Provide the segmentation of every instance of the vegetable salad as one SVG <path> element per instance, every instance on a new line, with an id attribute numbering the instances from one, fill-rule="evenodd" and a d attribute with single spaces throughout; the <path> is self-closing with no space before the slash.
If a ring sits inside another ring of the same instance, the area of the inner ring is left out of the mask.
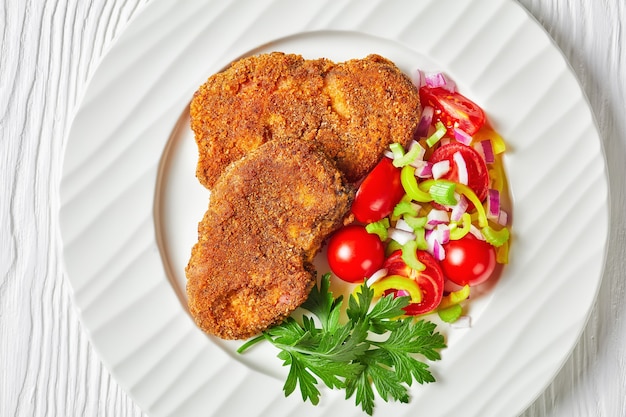
<path id="1" fill-rule="evenodd" d="M 351 209 L 356 222 L 339 230 L 330 238 L 327 254 L 330 267 L 336 276 L 348 282 L 359 283 L 366 282 L 374 291 L 375 297 L 391 294 L 410 297 L 410 304 L 404 309 L 405 315 L 420 315 L 435 312 L 446 322 L 454 322 L 463 315 L 462 303 L 470 297 L 472 288 L 494 277 L 497 264 L 507 264 L 510 239 L 506 184 L 502 156 L 506 149 L 503 139 L 489 126 L 484 112 L 478 105 L 458 92 L 455 84 L 444 73 L 426 73 L 418 71 L 414 81 L 419 89 L 423 112 L 415 137 L 406 149 L 397 143 L 391 145 L 385 156 L 363 181 Z"/>

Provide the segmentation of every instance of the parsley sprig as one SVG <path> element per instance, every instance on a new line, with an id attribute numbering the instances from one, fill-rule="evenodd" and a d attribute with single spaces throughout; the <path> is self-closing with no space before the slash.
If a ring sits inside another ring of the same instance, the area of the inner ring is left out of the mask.
<path id="1" fill-rule="evenodd" d="M 330 274 L 325 274 L 318 285 L 313 288 L 307 300 L 302 306 L 314 316 L 303 315 L 301 322 L 291 317 L 241 346 L 237 352 L 242 353 L 260 340 L 267 340 L 281 351 L 277 355 L 290 370 L 283 388 L 286 396 L 292 394 L 299 385 L 303 401 L 309 400 L 314 405 L 319 403 L 318 379 L 330 388 L 345 389 L 347 399 L 355 395 L 355 403 L 371 416 L 373 412 L 375 399 L 374 389 L 384 401 L 393 400 L 405 403 L 409 401 L 408 387 L 415 381 L 421 384 L 436 381 L 425 362 L 421 361 L 420 357 L 433 361 L 440 359 L 439 349 L 445 348 L 444 337 L 435 331 L 436 325 L 427 321 L 410 318 L 397 318 L 404 314 L 403 308 L 409 304 L 409 297 L 385 296 L 372 306 L 373 291 L 364 283 L 355 294 L 350 295 L 346 312 L 349 321 L 342 323 L 340 319 L 340 311 L 344 296 L 334 298 L 330 289 Z"/>

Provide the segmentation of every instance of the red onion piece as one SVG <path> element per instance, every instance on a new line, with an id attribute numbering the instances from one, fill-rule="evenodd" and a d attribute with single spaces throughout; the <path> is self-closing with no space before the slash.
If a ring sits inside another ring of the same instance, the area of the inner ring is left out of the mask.
<path id="1" fill-rule="evenodd" d="M 420 138 L 428 136 L 429 129 L 432 123 L 434 112 L 434 108 L 427 105 L 422 108 L 422 114 L 417 128 L 415 132 L 415 137 Z"/>
<path id="2" fill-rule="evenodd" d="M 436 72 L 434 73 L 429 73 L 425 74 L 425 82 L 427 86 L 435 88 L 437 87 L 441 87 L 445 84 L 446 80 L 441 72 Z"/>
<path id="3" fill-rule="evenodd" d="M 368 287 L 369 286 L 370 286 L 377 281 L 387 276 L 388 272 L 387 268 L 381 268 L 372 274 L 367 280 Z"/>
<path id="4" fill-rule="evenodd" d="M 465 160 L 459 151 L 458 151 L 453 154 L 453 159 L 457 167 L 458 171 L 458 179 L 459 183 L 466 185 L 468 184 L 468 174 L 467 165 Z"/>
<path id="5" fill-rule="evenodd" d="M 508 213 L 505 211 L 501 209 L 498 218 L 497 223 L 502 226 L 506 226 L 508 223 Z"/>
<path id="6" fill-rule="evenodd" d="M 443 245 L 444 244 L 448 243 L 450 240 L 450 229 L 448 225 L 446 224 L 441 224 L 437 225 L 435 230 L 436 236 L 436 240 Z"/>
<path id="7" fill-rule="evenodd" d="M 443 88 L 451 92 L 455 92 L 457 87 L 453 80 L 448 77 L 442 72 L 435 72 L 431 73 L 424 73 L 424 82 L 426 86 L 434 88 Z"/>
<path id="8" fill-rule="evenodd" d="M 483 236 L 481 231 L 475 226 L 472 223 L 470 226 L 469 234 L 470 233 L 475 237 L 480 240 L 485 240 L 484 236 Z"/>
<path id="9" fill-rule="evenodd" d="M 449 217 L 448 212 L 444 210 L 432 209 L 427 216 L 427 222 L 424 228 L 431 230 L 435 228 L 439 224 L 445 224 L 449 223 Z"/>
<path id="10" fill-rule="evenodd" d="M 428 162 L 422 159 L 416 158 L 416 159 L 409 163 L 409 165 L 415 168 L 415 174 L 417 177 L 418 170 L 422 168 L 428 164 Z"/>
<path id="11" fill-rule="evenodd" d="M 482 153 L 484 157 L 486 163 L 494 163 L 495 159 L 494 152 L 491 140 L 487 139 L 480 141 L 480 148 L 481 146 L 483 152 Z"/>
<path id="12" fill-rule="evenodd" d="M 421 69 L 416 69 L 411 75 L 411 79 L 414 86 L 418 88 L 419 88 L 424 85 L 424 73 Z"/>
<path id="13" fill-rule="evenodd" d="M 455 198 L 457 199 L 457 203 L 452 209 L 450 217 L 451 221 L 457 222 L 461 220 L 462 216 L 467 210 L 469 204 L 467 198 L 463 195 L 457 195 L 455 192 Z"/>
<path id="14" fill-rule="evenodd" d="M 398 220 L 395 225 L 395 228 L 399 230 L 407 231 L 408 232 L 413 233 L 413 229 L 406 221 L 402 219 L 398 219 Z"/>
<path id="15" fill-rule="evenodd" d="M 388 228 L 388 237 L 401 245 L 403 245 L 410 241 L 415 239 L 417 237 L 413 233 L 403 230 L 395 228 Z"/>
<path id="16" fill-rule="evenodd" d="M 445 259 L 445 250 L 440 242 L 436 239 L 436 233 L 432 232 L 433 233 L 428 234 L 426 238 L 428 246 L 428 251 L 436 260 L 440 261 Z"/>
<path id="17" fill-rule="evenodd" d="M 445 175 L 450 169 L 450 161 L 448 160 L 442 160 L 432 165 L 432 175 L 434 179 L 438 179 Z"/>
<path id="18" fill-rule="evenodd" d="M 414 161 L 414 164 L 410 164 L 416 168 L 415 171 L 414 175 L 417 177 L 422 178 L 432 178 L 432 165 L 430 162 L 424 161 Z"/>
<path id="19" fill-rule="evenodd" d="M 455 126 L 454 131 L 454 139 L 461 143 L 468 146 L 471 144 L 472 140 L 472 136 L 471 136 L 461 129 Z"/>
<path id="20" fill-rule="evenodd" d="M 395 297 L 410 296 L 410 293 L 408 291 L 404 290 L 397 290 L 395 293 Z"/>
<path id="21" fill-rule="evenodd" d="M 500 194 L 497 190 L 493 189 L 489 189 L 487 197 L 487 216 L 489 219 L 496 220 L 499 218 L 500 212 Z"/>
<path id="22" fill-rule="evenodd" d="M 445 259 L 445 250 L 443 246 L 437 241 L 436 240 L 434 245 L 433 252 L 433 256 L 439 261 L 441 261 Z"/>

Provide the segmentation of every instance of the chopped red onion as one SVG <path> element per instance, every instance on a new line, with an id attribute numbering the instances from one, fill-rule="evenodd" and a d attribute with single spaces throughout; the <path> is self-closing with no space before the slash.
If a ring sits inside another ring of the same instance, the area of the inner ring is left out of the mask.
<path id="1" fill-rule="evenodd" d="M 467 199 L 464 195 L 460 195 L 455 192 L 455 197 L 457 201 L 456 205 L 452 207 L 451 216 L 450 214 L 451 221 L 457 222 L 461 220 L 462 216 L 467 210 L 469 204 Z"/>
<path id="2" fill-rule="evenodd" d="M 450 240 L 450 229 L 448 225 L 449 224 L 440 224 L 438 225 L 437 225 L 435 230 L 436 236 L 437 241 L 441 243 L 441 244 L 445 244 L 449 242 Z"/>
<path id="3" fill-rule="evenodd" d="M 450 168 L 450 161 L 448 160 L 442 160 L 432 165 L 432 175 L 434 179 L 438 179 L 445 175 L 445 174 L 449 172 Z"/>
<path id="4" fill-rule="evenodd" d="M 446 80 L 441 72 L 436 72 L 434 73 L 429 73 L 425 74 L 425 76 L 424 80 L 427 86 L 432 87 L 441 87 L 445 84 Z"/>
<path id="5" fill-rule="evenodd" d="M 403 230 L 395 228 L 388 228 L 388 237 L 401 245 L 403 245 L 410 241 L 415 239 L 417 237 L 413 233 Z"/>
<path id="6" fill-rule="evenodd" d="M 411 165 L 416 168 L 415 171 L 414 175 L 417 177 L 422 178 L 432 178 L 432 165 L 430 162 L 417 160 L 418 161 L 414 161 Z"/>
<path id="7" fill-rule="evenodd" d="M 395 293 L 394 297 L 397 297 L 410 296 L 410 293 L 406 290 L 397 290 Z"/>
<path id="8" fill-rule="evenodd" d="M 497 190 L 493 189 L 489 189 L 487 196 L 487 216 L 489 219 L 496 220 L 499 218 L 500 212 L 500 194 Z"/>
<path id="9" fill-rule="evenodd" d="M 428 86 L 434 88 L 443 88 L 451 92 L 456 92 L 456 85 L 453 80 L 448 77 L 442 72 L 435 72 L 433 73 L 425 73 L 423 79 L 424 83 Z"/>
<path id="10" fill-rule="evenodd" d="M 367 280 L 368 287 L 369 286 L 370 286 L 377 281 L 387 276 L 388 272 L 387 268 L 381 268 L 372 274 Z"/>
<path id="11" fill-rule="evenodd" d="M 395 225 L 395 228 L 401 230 L 413 233 L 413 229 L 406 221 L 402 219 L 398 219 L 398 220 Z"/>
<path id="12" fill-rule="evenodd" d="M 417 171 L 422 168 L 428 164 L 428 162 L 422 159 L 418 158 L 415 159 L 409 163 L 409 165 L 415 168 L 415 174 L 417 177 Z"/>
<path id="13" fill-rule="evenodd" d="M 495 159 L 493 147 L 491 140 L 487 139 L 480 141 L 480 146 L 482 149 L 482 154 L 484 157 L 486 163 L 494 163 Z"/>
<path id="14" fill-rule="evenodd" d="M 470 233 L 475 237 L 480 240 L 485 240 L 484 236 L 483 236 L 481 231 L 475 226 L 472 223 L 470 226 L 469 234 Z"/>
<path id="15" fill-rule="evenodd" d="M 433 256 L 439 261 L 441 261 L 445 259 L 445 250 L 443 246 L 437 241 L 436 240 L 433 249 Z"/>
<path id="16" fill-rule="evenodd" d="M 458 127 L 454 127 L 454 138 L 459 142 L 465 145 L 469 146 L 472 141 L 472 136 L 467 133 Z"/>
<path id="17" fill-rule="evenodd" d="M 508 222 L 508 213 L 505 211 L 501 209 L 498 218 L 497 223 L 502 226 L 506 226 Z"/>
<path id="18" fill-rule="evenodd" d="M 458 173 L 458 182 L 467 186 L 468 182 L 468 174 L 467 165 L 465 160 L 459 151 L 458 151 L 453 154 L 453 159 L 457 167 Z"/>
<path id="19" fill-rule="evenodd" d="M 426 239 L 428 246 L 428 251 L 436 260 L 440 261 L 445 259 L 445 250 L 442 245 L 437 239 L 437 233 L 432 232 L 426 235 Z"/>
<path id="20" fill-rule="evenodd" d="M 425 226 L 426 229 L 433 229 L 439 224 L 445 223 L 449 223 L 449 217 L 448 212 L 444 210 L 432 209 L 427 216 L 427 223 Z"/>
<path id="21" fill-rule="evenodd" d="M 409 165 L 415 168 L 415 174 L 417 177 L 418 170 L 422 168 L 427 165 L 428 162 L 423 160 L 423 159 L 416 158 L 416 159 L 409 163 Z"/>
<path id="22" fill-rule="evenodd" d="M 424 73 L 421 69 L 416 69 L 411 75 L 411 79 L 414 86 L 418 88 L 419 88 L 424 85 Z"/>
<path id="23" fill-rule="evenodd" d="M 430 106 L 425 105 L 422 110 L 422 114 L 417 128 L 415 132 L 415 137 L 420 138 L 428 136 L 429 129 L 432 123 L 434 112 L 434 108 Z"/>

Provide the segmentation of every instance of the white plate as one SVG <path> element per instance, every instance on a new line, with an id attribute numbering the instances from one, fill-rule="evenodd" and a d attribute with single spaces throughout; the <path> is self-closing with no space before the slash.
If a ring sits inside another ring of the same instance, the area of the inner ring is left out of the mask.
<path id="1" fill-rule="evenodd" d="M 232 352 L 240 343 L 228 343 L 205 336 L 187 316 L 184 299 L 184 268 L 196 236 L 196 226 L 207 206 L 209 194 L 194 179 L 196 151 L 187 122 L 187 106 L 194 91 L 207 77 L 242 55 L 275 50 L 300 53 L 306 57 L 327 57 L 338 61 L 378 53 L 393 60 L 407 73 L 417 67 L 444 70 L 456 80 L 461 90 L 485 109 L 492 124 L 507 140 L 509 148 L 505 161 L 514 203 L 513 246 L 509 265 L 492 290 L 472 303 L 472 328 L 461 330 L 441 329 L 447 334 L 449 347 L 432 367 L 438 383 L 413 387 L 410 405 L 377 401 L 376 415 L 414 415 L 417 411 L 432 416 L 489 416 L 517 416 L 546 387 L 566 359 L 582 331 L 599 287 L 604 263 L 608 221 L 607 182 L 602 148 L 589 106 L 566 62 L 535 21 L 513 1 L 353 1 L 295 2 L 289 1 L 229 2 L 154 0 L 115 43 L 94 75 L 70 133 L 63 173 L 61 222 L 67 271 L 82 321 L 101 359 L 121 385 L 150 416 L 272 416 L 362 415 L 358 408 L 339 391 L 325 391 L 318 407 L 302 402 L 297 393 L 285 399 L 282 390 L 284 371 L 270 346 L 258 346 L 243 357 Z"/>

